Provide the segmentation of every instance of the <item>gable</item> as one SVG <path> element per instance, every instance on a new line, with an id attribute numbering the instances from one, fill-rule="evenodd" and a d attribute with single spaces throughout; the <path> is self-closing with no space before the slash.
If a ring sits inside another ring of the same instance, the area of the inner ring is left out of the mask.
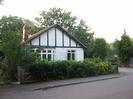
<path id="1" fill-rule="evenodd" d="M 85 46 L 70 34 L 59 26 L 58 25 L 54 25 L 54 26 L 47 29 L 41 31 L 36 34 L 35 34 L 30 38 L 26 41 L 26 42 L 32 45 L 33 46 L 38 46 L 53 47 L 81 47 L 86 48 Z"/>

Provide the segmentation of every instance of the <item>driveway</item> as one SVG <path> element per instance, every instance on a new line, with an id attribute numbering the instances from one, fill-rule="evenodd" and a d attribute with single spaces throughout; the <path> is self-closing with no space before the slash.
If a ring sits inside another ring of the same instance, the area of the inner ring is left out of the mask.
<path id="1" fill-rule="evenodd" d="M 133 69 L 125 68 L 120 68 L 120 74 L 116 75 L 103 76 L 97 77 L 85 78 L 79 79 L 75 79 L 67 80 L 57 81 L 45 83 L 41 83 L 22 85 L 12 85 L 1 87 L 0 88 L 0 99 L 133 99 Z M 78 83 L 69 84 L 73 82 L 80 82 Z M 47 88 L 45 87 L 49 86 L 51 87 L 52 88 Z M 52 87 L 50 86 L 56 86 L 57 87 Z M 106 79 L 109 77 L 110 77 L 110 79 Z M 62 84 L 62 86 L 58 86 L 61 84 Z M 63 85 L 64 83 L 64 87 Z"/>

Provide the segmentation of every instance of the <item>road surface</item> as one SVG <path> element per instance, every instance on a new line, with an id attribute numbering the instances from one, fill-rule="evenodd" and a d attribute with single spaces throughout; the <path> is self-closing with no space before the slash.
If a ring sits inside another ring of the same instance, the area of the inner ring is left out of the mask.
<path id="1" fill-rule="evenodd" d="M 0 99 L 133 99 L 133 69 L 126 69 L 124 68 L 119 70 L 126 75 L 119 78 L 105 80 L 93 82 L 77 84 L 78 85 L 73 85 L 61 87 L 53 88 L 46 90 L 33 90 L 32 88 L 24 87 L 24 88 L 21 86 L 14 87 L 8 86 L 10 87 L 4 87 L 0 88 Z"/>

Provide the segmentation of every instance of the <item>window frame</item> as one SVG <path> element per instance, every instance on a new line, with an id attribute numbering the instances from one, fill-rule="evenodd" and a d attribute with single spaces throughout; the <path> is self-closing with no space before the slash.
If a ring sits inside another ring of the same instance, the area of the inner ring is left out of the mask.
<path id="1" fill-rule="evenodd" d="M 76 50 L 72 50 L 74 49 L 71 50 L 67 50 L 67 60 L 76 60 Z"/>
<path id="2" fill-rule="evenodd" d="M 54 51 L 55 53 L 54 49 L 44 49 L 46 48 L 41 49 L 37 48 L 39 49 L 36 48 L 31 50 L 33 51 L 31 52 L 34 52 L 38 54 L 41 60 L 45 60 L 45 59 L 49 61 L 53 61 L 54 59 Z M 47 58 L 44 58 L 44 56 L 45 54 L 46 56 L 45 57 Z M 49 60 L 49 55 L 51 58 Z M 39 52 L 38 53 L 38 51 L 39 51 Z"/>

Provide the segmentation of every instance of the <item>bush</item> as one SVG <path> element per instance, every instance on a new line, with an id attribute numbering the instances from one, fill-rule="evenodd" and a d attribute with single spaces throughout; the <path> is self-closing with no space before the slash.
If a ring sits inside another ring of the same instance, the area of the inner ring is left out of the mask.
<path id="1" fill-rule="evenodd" d="M 113 69 L 111 64 L 107 62 L 100 62 L 97 64 L 98 74 L 100 75 L 113 73 Z"/>
<path id="2" fill-rule="evenodd" d="M 116 68 L 115 68 L 108 62 L 100 60 L 102 59 L 96 58 L 98 59 L 86 59 L 82 62 L 78 61 L 80 62 L 72 61 L 58 61 L 52 62 L 54 61 L 49 61 L 43 60 L 45 61 L 39 61 L 32 65 L 28 66 L 27 70 L 29 71 L 34 78 L 34 79 L 39 81 L 52 80 L 62 79 L 75 78 L 82 77 L 95 76 L 99 75 L 115 73 L 117 71 Z"/>

